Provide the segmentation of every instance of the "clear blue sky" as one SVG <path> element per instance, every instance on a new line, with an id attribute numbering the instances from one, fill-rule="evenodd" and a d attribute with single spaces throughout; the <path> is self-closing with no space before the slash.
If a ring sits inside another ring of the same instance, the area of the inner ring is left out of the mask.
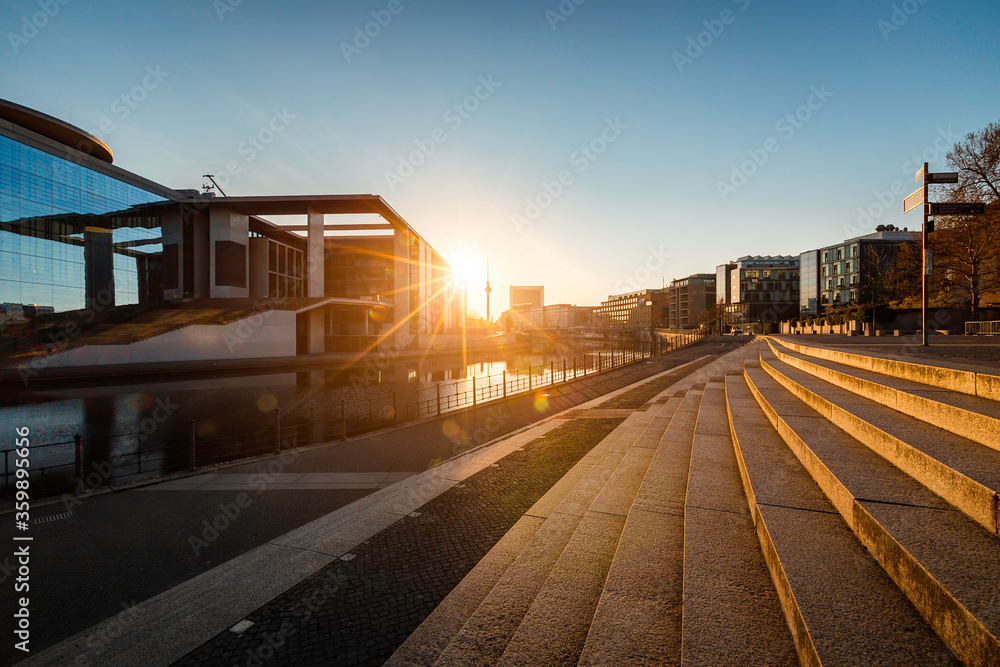
<path id="1" fill-rule="evenodd" d="M 111 2 L 14 0 L 1 9 L 0 96 L 98 132 L 103 119 L 117 165 L 175 188 L 198 188 L 204 173 L 224 174 L 231 160 L 239 169 L 225 188 L 228 194 L 379 193 L 450 260 L 480 269 L 490 257 L 494 317 L 506 307 L 509 284 L 545 284 L 548 303 L 596 304 L 610 293 L 660 284 L 748 254 L 797 254 L 871 229 L 872 224 L 918 225 L 915 213 L 904 219 L 893 186 L 914 190 L 912 157 L 931 157 L 932 169 L 944 170 L 945 156 L 933 147 L 1000 119 L 1000 4 L 983 0 L 796 2 L 745 0 L 702 2 L 561 2 L 521 2 L 407 0 L 328 3 L 283 3 L 254 0 Z M 259 152 L 243 143 L 270 124 L 276 110 L 295 116 L 275 122 L 282 130 Z M 860 227 L 858 208 L 878 210 L 880 191 L 889 211 Z M 732 173 L 754 155 L 763 163 L 743 182 Z M 399 167 L 419 146 L 427 148 L 412 173 Z M 562 171 L 566 181 L 550 204 L 543 184 L 557 182 Z M 483 312 L 482 284 L 470 287 L 470 305 Z M 367 26 L 374 38 L 354 40 L 375 17 L 388 24 Z M 479 96 L 460 115 L 451 108 L 479 92 Z M 527 199 L 549 205 L 532 219 Z M 600 155 L 579 152 L 593 142 Z M 782 120 L 798 111 L 805 122 Z M 42 29 L 25 28 L 34 15 Z"/>

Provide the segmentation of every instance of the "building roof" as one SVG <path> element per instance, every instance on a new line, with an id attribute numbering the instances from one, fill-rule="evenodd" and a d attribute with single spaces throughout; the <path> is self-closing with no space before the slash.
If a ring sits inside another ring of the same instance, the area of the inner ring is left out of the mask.
<path id="1" fill-rule="evenodd" d="M 109 164 L 113 163 L 113 152 L 107 144 L 85 131 L 51 116 L 0 98 L 0 118 L 63 145 L 88 154 Z"/>

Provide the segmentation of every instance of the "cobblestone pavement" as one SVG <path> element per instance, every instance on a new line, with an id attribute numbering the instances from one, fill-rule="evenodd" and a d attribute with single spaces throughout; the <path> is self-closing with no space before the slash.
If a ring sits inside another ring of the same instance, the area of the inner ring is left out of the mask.
<path id="1" fill-rule="evenodd" d="M 623 419 L 571 420 L 445 493 L 358 547 L 351 560 L 334 562 L 247 617 L 255 624 L 239 635 L 227 630 L 174 664 L 183 666 L 280 665 L 378 665 L 385 661 L 406 638 L 511 527 L 579 459 L 611 432 Z"/>

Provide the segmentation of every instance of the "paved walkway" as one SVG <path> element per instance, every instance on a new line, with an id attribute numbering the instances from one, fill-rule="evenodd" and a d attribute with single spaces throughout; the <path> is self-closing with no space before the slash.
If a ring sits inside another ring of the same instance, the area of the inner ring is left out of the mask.
<path id="1" fill-rule="evenodd" d="M 1000 363 L 1000 336 L 963 336 L 933 335 L 929 337 L 929 346 L 921 346 L 921 336 L 881 337 L 857 337 L 838 335 L 784 335 L 776 337 L 806 345 L 812 345 L 917 363 L 923 362 L 964 370 L 992 372 L 996 373 Z"/>
<path id="2" fill-rule="evenodd" d="M 339 559 L 431 500 L 482 472 L 484 488 L 509 489 L 516 496 L 498 501 L 494 529 L 472 522 L 469 530 L 487 530 L 468 543 L 487 546 L 536 491 L 543 492 L 572 460 L 539 463 L 532 452 L 565 422 L 552 416 L 620 390 L 635 382 L 667 372 L 648 384 L 647 393 L 733 348 L 739 342 L 712 338 L 677 353 L 522 397 L 397 430 L 144 487 L 71 502 L 72 516 L 33 525 L 35 539 L 32 649 L 35 654 L 73 634 L 81 633 L 23 664 L 64 664 L 59 661 L 84 655 L 84 664 L 167 664 L 216 634 L 232 615 L 234 622 L 296 585 L 303 578 Z M 585 444 L 623 416 L 630 406 L 616 405 L 610 413 L 587 415 L 573 423 L 585 425 L 556 435 Z M 525 475 L 491 479 L 506 470 L 522 456 Z M 67 508 L 58 503 L 47 510 L 35 507 L 35 517 L 63 515 Z M 474 550 L 459 560 L 455 576 L 479 553 Z M 158 640 L 149 638 L 150 625 L 167 633 Z M 9 662 L 19 658 L 6 646 L 0 660 Z M 509 433 L 516 434 L 484 449 L 483 444 Z M 0 539 L 9 543 L 9 525 L 1 526 Z M 0 613 L 9 613 L 10 599 L 0 600 Z M 645 402 L 641 390 L 632 388 L 634 401 Z M 123 642 L 128 651 L 119 656 L 115 651 Z M 404 549 L 414 563 L 416 549 Z M 682 364 L 691 364 L 679 372 L 668 372 Z M 157 616 L 166 608 L 172 616 Z M 311 524 L 327 519 L 325 527 Z"/>

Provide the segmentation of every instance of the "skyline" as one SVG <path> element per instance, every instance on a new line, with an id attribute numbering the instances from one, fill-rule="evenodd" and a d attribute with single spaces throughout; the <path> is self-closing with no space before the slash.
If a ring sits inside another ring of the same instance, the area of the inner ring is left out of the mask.
<path id="1" fill-rule="evenodd" d="M 204 173 L 214 173 L 228 195 L 379 193 L 451 262 L 481 265 L 482 282 L 469 287 L 469 307 L 485 313 L 485 263 L 489 257 L 494 317 L 507 308 L 507 285 L 546 285 L 547 303 L 597 304 L 644 270 L 651 274 L 644 287 L 702 272 L 744 255 L 788 255 L 836 243 L 882 224 L 916 227 L 902 216 L 900 200 L 914 189 L 913 174 L 925 160 L 940 172 L 953 142 L 997 119 L 998 92 L 990 87 L 999 53 L 991 37 L 1000 9 L 984 2 L 857 2 L 815 7 L 786 2 L 766 6 L 750 0 L 662 8 L 647 2 L 615 8 L 591 1 L 493 6 L 388 0 L 333 8 L 304 3 L 296 10 L 249 1 L 175 2 L 168 8 L 120 4 L 109 7 L 54 0 L 6 4 L 0 96 L 90 130 L 114 149 L 116 165 L 174 188 L 200 188 Z"/>

